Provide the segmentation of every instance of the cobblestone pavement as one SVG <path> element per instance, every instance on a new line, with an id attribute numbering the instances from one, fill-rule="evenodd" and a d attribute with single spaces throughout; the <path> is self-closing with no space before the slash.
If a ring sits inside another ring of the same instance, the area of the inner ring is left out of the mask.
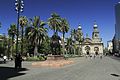
<path id="1" fill-rule="evenodd" d="M 77 58 L 71 59 L 75 61 L 75 63 L 65 66 L 61 68 L 51 68 L 47 67 L 45 68 L 41 67 L 37 68 L 31 66 L 31 62 L 23 62 L 23 67 L 26 68 L 28 69 L 26 70 L 22 70 L 16 73 L 20 75 L 11 76 L 7 76 L 9 77 L 3 79 L 4 80 L 120 80 L 120 61 L 114 59 L 109 57 L 103 57 L 102 59 L 98 58 L 93 59 L 81 57 L 79 58 Z M 0 64 L 0 67 L 13 67 L 14 63 L 12 62 L 10 62 L 6 64 Z M 0 78 L 0 80 L 2 79 L 3 78 Z M 3 73 L 5 76 L 4 72 Z M 9 74 L 8 72 L 7 74 Z M 14 69 L 13 70 L 14 72 Z"/>

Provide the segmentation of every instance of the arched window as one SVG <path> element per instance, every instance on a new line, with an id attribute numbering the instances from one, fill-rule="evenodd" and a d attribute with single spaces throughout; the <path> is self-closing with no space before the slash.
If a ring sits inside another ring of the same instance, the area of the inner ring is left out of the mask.
<path id="1" fill-rule="evenodd" d="M 90 51 L 90 47 L 88 46 L 86 46 L 85 49 L 86 51 Z"/>
<path id="2" fill-rule="evenodd" d="M 94 47 L 94 51 L 97 52 L 99 51 L 99 48 L 98 47 Z"/>

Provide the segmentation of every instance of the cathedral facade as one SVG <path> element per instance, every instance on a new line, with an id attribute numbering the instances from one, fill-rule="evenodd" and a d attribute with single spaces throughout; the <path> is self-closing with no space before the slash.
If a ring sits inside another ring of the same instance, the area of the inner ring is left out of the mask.
<path id="1" fill-rule="evenodd" d="M 82 27 L 80 26 L 79 25 L 78 30 L 82 33 L 82 37 L 83 39 L 79 45 L 79 42 L 76 42 L 77 46 L 81 48 L 80 49 L 82 55 L 91 54 L 103 54 L 103 50 L 104 48 L 102 40 L 102 38 L 100 38 L 99 34 L 98 25 L 96 23 L 96 21 L 93 26 L 92 38 L 89 38 L 87 34 L 86 37 L 84 37 L 82 31 Z"/>

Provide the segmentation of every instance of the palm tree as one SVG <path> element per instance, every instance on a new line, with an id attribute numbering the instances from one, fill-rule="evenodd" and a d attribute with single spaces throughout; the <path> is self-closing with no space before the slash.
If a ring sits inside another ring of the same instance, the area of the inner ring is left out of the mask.
<path id="1" fill-rule="evenodd" d="M 67 46 L 66 44 L 67 51 L 67 55 L 69 51 L 69 54 L 71 54 L 72 42 L 72 38 L 70 37 L 71 38 L 67 38 Z"/>
<path id="2" fill-rule="evenodd" d="M 34 46 L 34 55 L 35 57 L 38 53 L 38 45 L 42 43 L 42 42 L 45 38 L 45 37 L 47 34 L 47 28 L 44 28 L 45 24 L 46 26 L 45 22 L 41 21 L 39 16 L 35 16 L 34 19 L 31 19 L 32 24 L 31 28 L 32 27 L 30 32 L 28 34 L 29 38 L 28 39 L 32 40 L 34 44 L 35 48 Z"/>
<path id="3" fill-rule="evenodd" d="M 80 56 L 82 52 L 80 52 L 81 50 L 80 51 L 80 46 L 81 44 L 81 48 L 82 50 L 82 45 L 83 37 L 83 33 L 81 31 L 81 27 L 79 27 L 77 31 L 76 32 L 76 38 L 75 36 L 76 39 L 79 43 L 79 50 Z M 80 26 L 82 25 L 78 25 Z"/>
<path id="4" fill-rule="evenodd" d="M 13 47 L 14 42 L 14 38 L 16 34 L 17 30 L 16 28 L 16 24 L 11 24 L 9 29 L 8 30 L 8 34 L 11 38 L 12 36 L 12 51 L 11 52 L 13 57 L 13 51 L 14 45 Z"/>
<path id="5" fill-rule="evenodd" d="M 48 20 L 48 25 L 50 28 L 51 29 L 54 31 L 54 34 L 58 32 L 60 30 L 61 24 L 61 19 L 59 15 L 55 13 L 52 13 L 50 18 Z"/>
<path id="6" fill-rule="evenodd" d="M 64 52 L 65 46 L 64 40 L 65 36 L 65 33 L 67 33 L 69 29 L 69 25 L 66 19 L 62 18 L 61 19 L 61 24 L 60 31 L 62 32 L 63 36 L 63 55 L 65 51 Z"/>
<path id="7" fill-rule="evenodd" d="M 10 45 L 11 39 L 9 33 L 8 36 L 8 41 L 7 39 L 8 43 L 7 41 L 8 47 L 7 51 L 8 55 L 8 60 L 10 57 Z M 9 28 L 8 29 L 9 31 Z"/>
<path id="8" fill-rule="evenodd" d="M 71 29 L 71 34 L 70 32 L 71 36 L 71 37 L 73 41 L 73 43 L 74 55 L 76 54 L 76 46 L 77 48 L 75 37 L 76 39 L 76 30 L 75 29 Z"/>
<path id="9" fill-rule="evenodd" d="M 21 54 L 23 54 L 23 43 L 24 45 L 23 40 L 24 28 L 26 26 L 27 26 L 28 21 L 26 17 L 25 16 L 21 16 L 19 19 L 19 22 L 22 30 L 21 31 L 21 37 L 22 35 L 21 44 Z"/>

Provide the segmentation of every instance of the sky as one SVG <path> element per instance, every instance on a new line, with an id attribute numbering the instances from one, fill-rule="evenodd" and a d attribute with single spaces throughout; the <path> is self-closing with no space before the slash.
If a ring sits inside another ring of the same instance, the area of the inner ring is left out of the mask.
<path id="1" fill-rule="evenodd" d="M 87 33 L 91 39 L 92 36 L 93 28 L 94 21 L 96 21 L 98 25 L 98 28 L 100 32 L 100 36 L 102 39 L 106 47 L 107 41 L 112 40 L 113 37 L 115 32 L 115 16 L 114 5 L 118 2 L 120 1 L 120 0 L 24 0 L 24 4 L 25 4 L 24 8 L 24 12 L 20 14 L 29 18 L 33 18 L 35 16 L 40 16 L 41 20 L 46 21 L 47 21 L 51 14 L 51 13 L 55 12 L 61 16 L 62 17 L 67 19 L 69 23 L 70 27 L 70 29 L 68 33 L 67 32 L 66 37 L 69 37 L 70 35 L 70 30 L 73 29 L 77 29 L 79 24 L 81 24 L 84 36 L 86 36 Z M 15 10 L 15 0 L 0 0 L 0 22 L 2 23 L 2 27 L 0 29 L 0 34 L 1 34 L 5 33 L 7 36 L 7 30 L 12 23 L 17 23 L 17 14 Z M 48 32 L 49 36 L 52 36 L 53 32 L 54 31 L 49 30 Z"/>

